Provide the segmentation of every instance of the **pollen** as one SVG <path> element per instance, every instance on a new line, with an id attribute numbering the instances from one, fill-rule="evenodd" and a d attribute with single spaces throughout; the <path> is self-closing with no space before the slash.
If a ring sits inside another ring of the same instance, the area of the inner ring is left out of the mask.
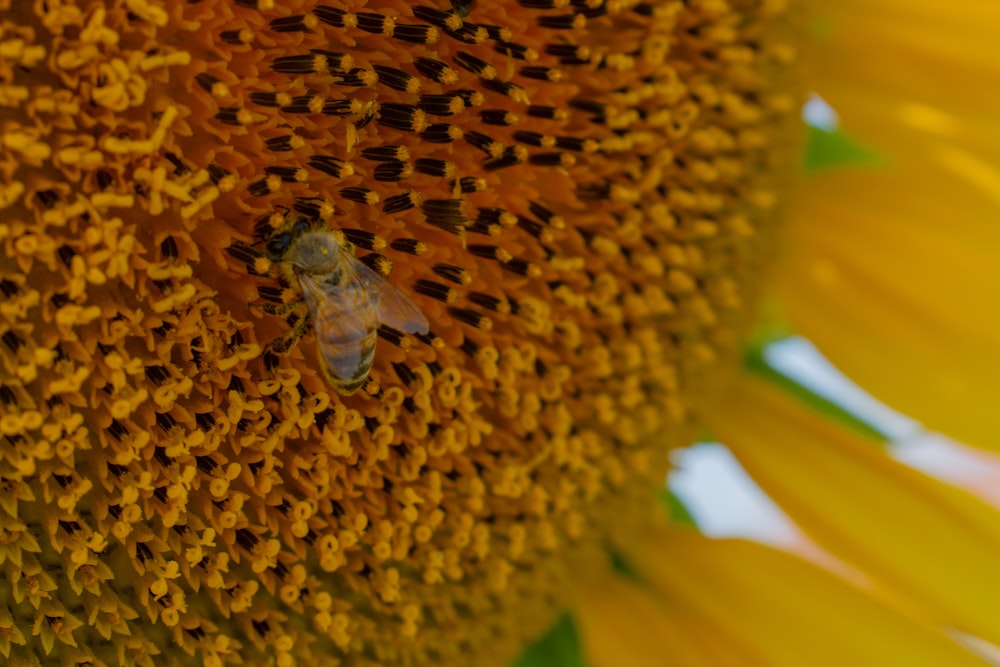
<path id="1" fill-rule="evenodd" d="M 101 0 L 85 3 L 9 3 L 0 24 L 0 346 L 0 569 L 12 588 L 0 606 L 0 654 L 6 664 L 163 664 L 248 665 L 503 665 L 557 616 L 582 580 L 606 566 L 605 545 L 640 527 L 664 479 L 670 449 L 690 441 L 704 388 L 736 364 L 776 213 L 776 190 L 795 157 L 795 21 L 783 3 L 553 1 L 343 3 L 334 0 Z M 280 257 L 287 229 L 297 221 L 330 232 L 421 310 L 431 325 L 426 335 L 379 327 L 371 373 L 353 396 L 331 388 L 302 288 Z"/>

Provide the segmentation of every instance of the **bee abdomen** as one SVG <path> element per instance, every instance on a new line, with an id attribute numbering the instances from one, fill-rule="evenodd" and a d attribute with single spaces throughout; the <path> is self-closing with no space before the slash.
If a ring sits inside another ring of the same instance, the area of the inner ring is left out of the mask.
<path id="1" fill-rule="evenodd" d="M 327 368 L 325 374 L 329 383 L 336 391 L 342 395 L 351 395 L 355 393 L 367 382 L 368 372 L 363 373 L 359 378 L 345 379 L 337 377 Z"/>
<path id="2" fill-rule="evenodd" d="M 377 331 L 373 329 L 361 338 L 350 340 L 327 340 L 322 342 L 320 349 L 322 360 L 325 364 L 328 378 L 336 390 L 343 394 L 352 394 L 363 385 L 373 364 L 377 337 Z"/>

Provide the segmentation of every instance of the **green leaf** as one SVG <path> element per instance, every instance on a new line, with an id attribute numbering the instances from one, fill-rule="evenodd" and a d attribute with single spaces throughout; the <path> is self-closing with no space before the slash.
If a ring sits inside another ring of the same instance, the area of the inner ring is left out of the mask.
<path id="1" fill-rule="evenodd" d="M 767 364 L 763 347 L 750 348 L 744 359 L 744 366 L 753 373 L 779 386 L 791 395 L 820 413 L 882 443 L 888 442 L 889 436 L 836 403 L 818 394 L 781 373 Z"/>
<path id="2" fill-rule="evenodd" d="M 867 147 L 840 130 L 830 131 L 814 127 L 807 127 L 807 137 L 805 150 L 804 163 L 806 170 L 812 172 L 828 169 L 849 166 L 876 166 L 885 162 L 884 158 L 875 151 Z"/>
<path id="3" fill-rule="evenodd" d="M 660 493 L 661 500 L 667 505 L 670 519 L 672 523 L 689 526 L 696 527 L 697 525 L 692 515 L 681 499 L 668 488 L 664 488 Z"/>
<path id="4" fill-rule="evenodd" d="M 588 663 L 584 659 L 577 629 L 572 619 L 568 614 L 564 614 L 546 634 L 529 647 L 515 663 L 513 667 L 588 667 Z"/>

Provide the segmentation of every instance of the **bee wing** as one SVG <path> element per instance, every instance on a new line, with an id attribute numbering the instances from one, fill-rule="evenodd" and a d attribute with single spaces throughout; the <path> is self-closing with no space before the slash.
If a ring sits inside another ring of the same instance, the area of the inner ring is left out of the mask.
<path id="1" fill-rule="evenodd" d="M 349 340 L 367 330 L 378 326 L 375 307 L 377 296 L 368 285 L 361 281 L 349 270 L 347 274 L 348 282 L 336 287 L 326 285 L 309 274 L 300 274 L 298 278 L 314 316 L 316 328 L 329 331 L 332 337 Z"/>
<path id="2" fill-rule="evenodd" d="M 379 325 L 376 308 L 377 296 L 362 283 L 352 284 L 335 288 L 316 280 L 311 275 L 299 274 L 298 279 L 311 309 L 319 354 L 336 378 L 351 379 L 370 366 L 370 350 L 366 352 L 365 340 Z"/>
<path id="3" fill-rule="evenodd" d="M 351 255 L 346 255 L 349 259 L 347 265 L 351 271 L 356 273 L 357 279 L 366 285 L 367 289 L 379 296 L 378 316 L 381 323 L 404 332 L 414 334 L 426 334 L 429 330 L 429 324 L 427 318 L 418 306 L 390 282 Z"/>

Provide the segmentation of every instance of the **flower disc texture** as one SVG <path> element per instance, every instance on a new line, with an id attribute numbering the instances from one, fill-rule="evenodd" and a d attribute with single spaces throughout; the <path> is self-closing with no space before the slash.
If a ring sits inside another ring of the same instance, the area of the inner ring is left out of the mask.
<path id="1" fill-rule="evenodd" d="M 541 0 L 520 2 L 195 0 L 0 1 L 0 339 L 0 571 L 0 653 L 16 664 L 263 665 L 502 664 L 552 621 L 581 578 L 604 567 L 604 548 L 641 524 L 667 472 L 667 450 L 689 440 L 699 407 L 737 358 L 773 234 L 778 194 L 796 149 L 796 22 L 783 2 Z M 326 382 L 309 332 L 285 355 L 272 346 L 310 314 L 293 307 L 302 295 L 267 244 L 299 218 L 344 235 L 364 261 L 417 304 L 431 323 L 427 336 L 381 329 L 369 383 L 354 396 L 339 396 Z"/>

